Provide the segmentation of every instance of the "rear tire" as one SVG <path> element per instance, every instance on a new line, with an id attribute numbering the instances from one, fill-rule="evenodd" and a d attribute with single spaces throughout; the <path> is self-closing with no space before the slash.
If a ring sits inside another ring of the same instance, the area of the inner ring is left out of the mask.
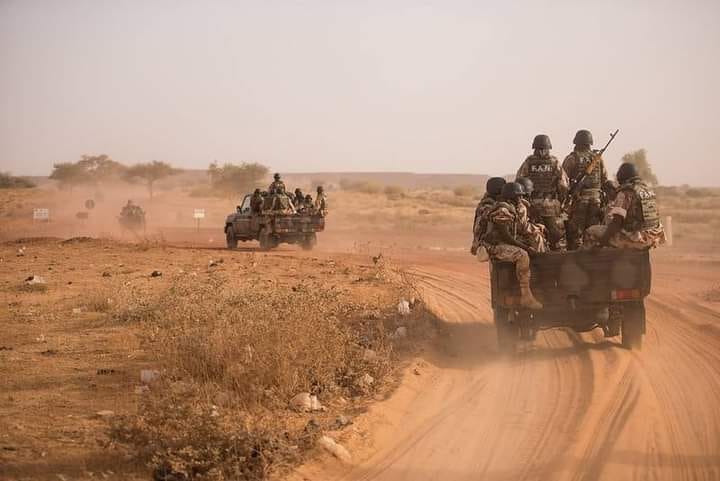
<path id="1" fill-rule="evenodd" d="M 498 348 L 501 353 L 514 353 L 516 349 L 516 344 L 518 340 L 519 331 L 517 325 L 513 324 L 509 322 L 509 310 L 502 308 L 493 308 L 494 318 L 494 323 L 496 328 Z"/>
<path id="2" fill-rule="evenodd" d="M 306 235 L 304 239 L 302 240 L 301 245 L 302 249 L 305 250 L 309 251 L 313 249 L 317 243 L 317 238 L 315 233 L 311 233 L 311 234 Z"/>
<path id="3" fill-rule="evenodd" d="M 259 236 L 260 250 L 267 251 L 271 249 L 276 246 L 274 241 L 271 237 L 269 228 L 265 227 L 260 230 Z"/>
<path id="4" fill-rule="evenodd" d="M 631 302 L 623 303 L 623 309 L 621 331 L 622 344 L 624 348 L 634 350 L 641 350 L 645 323 L 645 310 L 643 300 L 636 302 Z"/>
<path id="5" fill-rule="evenodd" d="M 227 248 L 232 250 L 237 248 L 238 242 L 233 233 L 230 227 L 226 232 L 226 242 Z"/>

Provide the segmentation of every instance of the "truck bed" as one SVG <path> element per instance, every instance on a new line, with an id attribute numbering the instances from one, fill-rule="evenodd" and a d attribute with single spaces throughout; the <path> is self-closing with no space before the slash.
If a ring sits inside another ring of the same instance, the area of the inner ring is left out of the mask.
<path id="1" fill-rule="evenodd" d="M 544 253 L 531 258 L 531 289 L 538 300 L 548 309 L 565 309 L 577 306 L 606 305 L 610 302 L 641 299 L 649 295 L 651 284 L 651 269 L 648 250 L 609 249 Z M 510 307 L 518 304 L 519 291 L 513 263 L 493 262 L 491 281 L 493 307 Z"/>

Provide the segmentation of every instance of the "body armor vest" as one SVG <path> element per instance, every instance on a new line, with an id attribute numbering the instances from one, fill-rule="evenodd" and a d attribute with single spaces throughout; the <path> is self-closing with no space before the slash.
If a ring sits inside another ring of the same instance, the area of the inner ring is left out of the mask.
<path id="1" fill-rule="evenodd" d="M 527 177 L 532 181 L 534 188 L 532 198 L 541 197 L 556 197 L 556 188 L 555 181 L 557 176 L 556 167 L 556 160 L 552 156 L 545 158 L 540 158 L 533 155 L 527 158 L 528 173 Z"/>
<path id="2" fill-rule="evenodd" d="M 623 229 L 627 231 L 639 231 L 651 229 L 659 227 L 660 223 L 659 212 L 657 208 L 656 196 L 654 192 L 643 182 L 638 178 L 634 178 L 622 186 L 620 190 L 634 193 L 634 197 L 623 224 Z"/>
<path id="3" fill-rule="evenodd" d="M 601 161 L 598 161 L 593 169 L 585 178 L 581 190 L 592 189 L 601 189 L 602 185 L 601 172 Z M 573 152 L 573 155 L 576 157 L 578 166 L 577 175 L 586 170 L 588 166 L 592 161 L 592 154 L 591 150 L 586 152 Z"/>

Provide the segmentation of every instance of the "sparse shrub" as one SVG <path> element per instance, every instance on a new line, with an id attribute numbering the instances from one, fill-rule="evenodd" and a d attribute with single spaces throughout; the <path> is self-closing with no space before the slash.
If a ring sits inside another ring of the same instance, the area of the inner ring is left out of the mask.
<path id="1" fill-rule="evenodd" d="M 377 183 L 369 181 L 354 181 L 347 179 L 341 179 L 339 183 L 341 189 L 350 192 L 355 192 L 371 194 L 379 194 L 382 190 L 382 186 Z"/>
<path id="2" fill-rule="evenodd" d="M 20 177 L 16 177 L 11 175 L 7 173 L 0 172 L 0 188 L 4 189 L 8 188 L 30 188 L 35 187 L 34 183 L 24 178 Z"/>
<path id="3" fill-rule="evenodd" d="M 685 193 L 686 196 L 691 198 L 714 197 L 720 195 L 716 190 L 708 188 L 688 188 Z"/>
<path id="4" fill-rule="evenodd" d="M 461 185 L 463 186 L 458 186 L 453 189 L 454 195 L 460 197 L 471 197 L 478 194 L 478 188 L 474 186 L 470 185 Z"/>
<path id="5" fill-rule="evenodd" d="M 389 196 L 400 196 L 405 193 L 405 189 L 400 186 L 396 185 L 389 185 L 384 188 L 384 193 Z"/>

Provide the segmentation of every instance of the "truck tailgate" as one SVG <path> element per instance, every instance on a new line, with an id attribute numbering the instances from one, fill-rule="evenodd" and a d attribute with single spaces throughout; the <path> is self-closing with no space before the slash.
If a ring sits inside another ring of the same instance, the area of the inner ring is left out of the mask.
<path id="1" fill-rule="evenodd" d="M 319 232 L 324 230 L 324 218 L 317 216 L 294 215 L 290 216 L 277 216 L 274 220 L 274 232 L 279 233 L 304 233 Z"/>
<path id="2" fill-rule="evenodd" d="M 606 303 L 613 300 L 613 296 L 628 296 L 628 298 L 643 298 L 649 294 L 651 276 L 648 250 L 616 249 L 594 250 L 548 253 L 531 258 L 531 288 L 535 296 L 546 306 L 566 306 L 571 298 L 583 303 Z M 513 265 L 509 263 L 496 263 L 493 284 L 496 293 L 517 292 L 517 283 Z"/>

